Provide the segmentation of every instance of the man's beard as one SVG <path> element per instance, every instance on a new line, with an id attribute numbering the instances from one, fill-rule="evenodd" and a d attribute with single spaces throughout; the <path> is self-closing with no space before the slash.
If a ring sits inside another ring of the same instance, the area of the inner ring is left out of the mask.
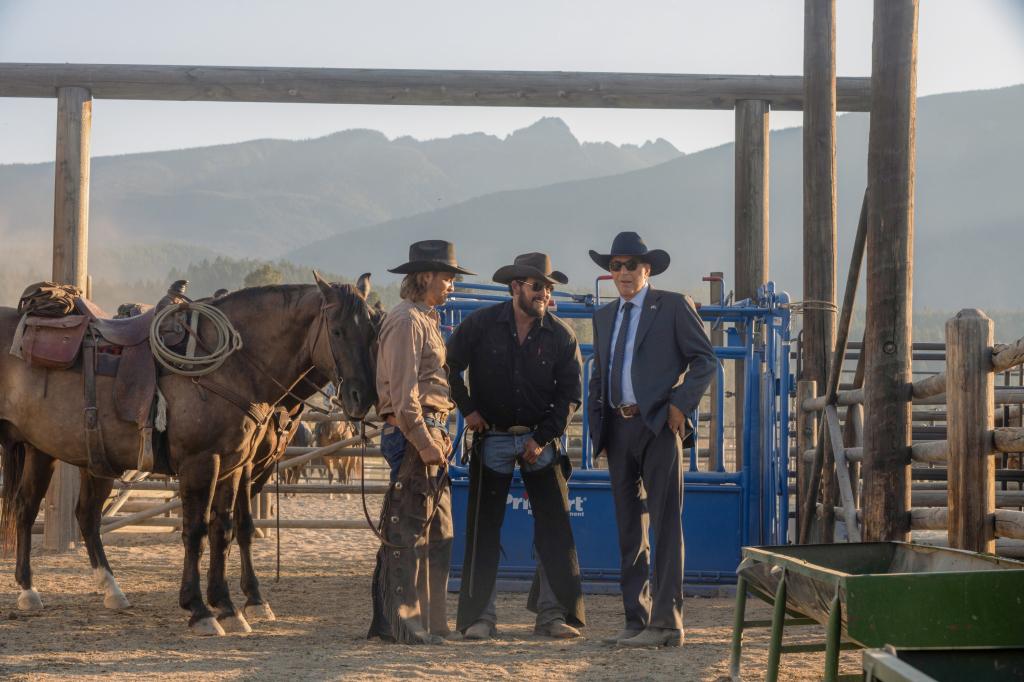
<path id="1" fill-rule="evenodd" d="M 516 304 L 522 312 L 532 317 L 538 318 L 542 316 L 545 309 L 544 301 L 535 301 L 530 297 L 524 294 L 520 294 L 516 299 Z M 536 302 L 540 304 L 540 310 L 533 306 Z"/>

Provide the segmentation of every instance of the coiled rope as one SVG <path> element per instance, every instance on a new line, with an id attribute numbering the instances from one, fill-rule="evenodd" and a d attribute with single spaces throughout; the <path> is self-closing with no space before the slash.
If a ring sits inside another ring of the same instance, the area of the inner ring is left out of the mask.
<path id="1" fill-rule="evenodd" d="M 155 314 L 150 330 L 150 347 L 158 363 L 173 373 L 185 376 L 202 376 L 217 370 L 232 353 L 242 348 L 242 340 L 240 335 L 223 312 L 213 305 L 197 302 L 191 302 L 165 307 Z M 185 328 L 206 351 L 207 345 L 199 340 L 198 329 L 198 319 L 203 316 L 212 324 L 216 333 L 216 344 L 206 355 L 191 357 L 177 353 L 168 347 L 159 333 L 159 329 L 168 316 L 179 313 L 191 312 L 192 326 L 188 323 L 184 323 Z"/>

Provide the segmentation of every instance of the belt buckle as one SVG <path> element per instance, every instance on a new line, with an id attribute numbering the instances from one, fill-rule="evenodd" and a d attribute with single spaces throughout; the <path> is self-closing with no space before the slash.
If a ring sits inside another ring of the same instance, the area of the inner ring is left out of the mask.
<path id="1" fill-rule="evenodd" d="M 615 408 L 621 418 L 626 419 L 631 419 L 636 416 L 636 412 L 631 411 L 635 408 L 635 405 L 622 405 Z M 630 412 L 627 414 L 625 410 L 628 408 L 630 408 Z"/>
<path id="2" fill-rule="evenodd" d="M 507 431 L 510 435 L 524 435 L 531 432 L 530 428 L 526 426 L 515 425 L 508 428 Z"/>

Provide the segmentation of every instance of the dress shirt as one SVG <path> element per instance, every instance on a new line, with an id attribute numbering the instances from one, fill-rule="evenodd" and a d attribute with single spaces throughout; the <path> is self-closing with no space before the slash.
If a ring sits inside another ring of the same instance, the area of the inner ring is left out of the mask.
<path id="1" fill-rule="evenodd" d="M 650 285 L 646 284 L 629 302 L 633 304 L 628 327 L 622 369 L 622 405 L 629 405 L 637 403 L 631 376 L 631 371 L 635 345 L 635 340 L 643 306 Z M 627 300 L 620 296 L 620 300 L 610 347 L 615 350 L 620 330 L 624 307 Z M 611 376 L 614 353 L 613 349 L 608 366 L 608 375 Z M 618 407 L 616 404 L 611 407 Z"/>

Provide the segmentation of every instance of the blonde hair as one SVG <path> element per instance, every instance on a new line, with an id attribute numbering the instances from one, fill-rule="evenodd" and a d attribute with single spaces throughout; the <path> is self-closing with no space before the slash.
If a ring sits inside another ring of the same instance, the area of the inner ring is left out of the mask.
<path id="1" fill-rule="evenodd" d="M 418 301 L 423 297 L 427 289 L 426 276 L 430 273 L 424 272 L 408 273 L 403 279 L 400 286 L 400 296 L 402 300 Z"/>

